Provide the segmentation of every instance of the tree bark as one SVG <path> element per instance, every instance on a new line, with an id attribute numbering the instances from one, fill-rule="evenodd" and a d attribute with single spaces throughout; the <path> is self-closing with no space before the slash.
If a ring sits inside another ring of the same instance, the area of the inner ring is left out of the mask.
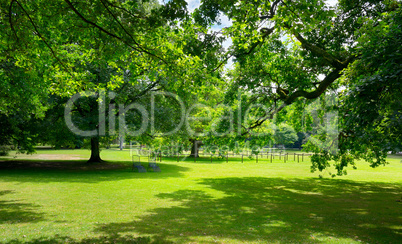
<path id="1" fill-rule="evenodd" d="M 190 140 L 192 143 L 191 152 L 190 157 L 197 157 L 195 158 L 199 157 L 199 148 L 203 145 L 202 141 L 201 141 L 194 139 L 190 139 Z"/>
<path id="2" fill-rule="evenodd" d="M 88 159 L 88 163 L 96 163 L 103 162 L 101 158 L 100 157 L 100 146 L 99 137 L 92 137 L 91 140 L 91 156 L 89 160 Z"/>
<path id="3" fill-rule="evenodd" d="M 120 150 L 123 150 L 124 146 L 124 138 L 125 137 L 119 136 L 119 146 Z"/>

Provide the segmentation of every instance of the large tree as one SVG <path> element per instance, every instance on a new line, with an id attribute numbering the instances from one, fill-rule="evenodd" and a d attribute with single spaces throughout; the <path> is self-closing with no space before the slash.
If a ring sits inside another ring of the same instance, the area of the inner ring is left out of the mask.
<path id="1" fill-rule="evenodd" d="M 188 18 L 185 1 L 171 1 L 161 6 L 157 1 L 117 1 L 113 0 L 85 1 L 71 1 L 67 0 L 49 1 L 40 0 L 32 1 L 13 0 L 1 2 L 1 52 L 5 58 L 2 62 L 2 73 L 10 77 L 11 71 L 8 67 L 15 66 L 25 74 L 32 70 L 40 75 L 36 84 L 41 91 L 50 92 L 61 97 L 70 97 L 79 92 L 94 92 L 94 94 L 107 93 L 112 91 L 120 95 L 115 99 L 127 106 L 146 94 L 154 90 L 177 91 L 181 96 L 191 89 L 191 82 L 206 82 L 196 77 L 214 63 L 199 66 L 201 57 L 191 54 L 197 52 L 208 56 L 208 48 L 217 41 L 215 37 L 208 34 L 207 28 L 194 28 L 192 23 Z M 92 153 L 90 161 L 100 161 L 99 151 L 100 119 L 95 118 L 93 112 L 99 111 L 99 95 L 88 99 L 74 104 L 73 112 L 80 112 L 87 119 L 87 126 L 95 127 L 97 134 L 91 137 Z M 7 83 L 16 86 L 20 79 L 14 75 L 11 80 L 7 78 L 3 87 L 7 89 Z M 1 106 L 6 106 L 5 101 L 13 103 L 6 98 L 12 94 L 4 89 Z M 135 93 L 122 92 L 130 87 L 134 87 Z M 2 116 L 6 116 L 7 110 L 1 107 Z M 12 133 L 9 129 L 6 133 Z"/>
<path id="2" fill-rule="evenodd" d="M 397 149 L 400 144 L 401 125 L 400 98 L 400 27 L 401 5 L 400 1 L 339 1 L 336 6 L 328 6 L 323 0 L 309 1 L 305 0 L 299 1 L 278 0 L 272 1 L 219 1 L 205 0 L 199 9 L 195 11 L 195 16 L 203 23 L 216 22 L 222 13 L 231 19 L 232 25 L 222 31 L 233 40 L 232 49 L 227 52 L 227 57 L 235 57 L 235 70 L 231 72 L 232 82 L 228 95 L 234 103 L 239 103 L 238 90 L 250 95 L 249 103 L 263 104 L 267 109 L 256 114 L 260 115 L 252 124 L 242 120 L 242 129 L 239 134 L 246 136 L 275 116 L 280 115 L 288 106 L 306 103 L 332 93 L 338 93 L 340 99 L 338 104 L 330 107 L 323 105 L 327 109 L 336 109 L 339 114 L 339 131 L 333 139 L 340 143 L 311 143 L 309 148 L 317 153 L 312 159 L 312 170 L 322 170 L 329 166 L 329 160 L 335 160 L 335 166 L 339 175 L 343 173 L 346 166 L 353 163 L 354 158 L 363 157 L 374 166 L 385 163 L 386 152 Z M 331 134 L 327 131 L 322 131 L 318 138 L 327 142 Z M 336 144 L 338 150 L 333 150 Z"/>
<path id="3" fill-rule="evenodd" d="M 7 78 L 4 87 L 19 79 L 7 71 L 10 63 L 33 79 L 37 78 L 40 90 L 48 89 L 53 93 L 63 96 L 70 96 L 81 91 L 94 91 L 96 95 L 102 92 L 116 91 L 123 95 L 115 98 L 127 106 L 154 89 L 174 92 L 189 102 L 196 89 L 209 84 L 210 78 L 222 79 L 219 72 L 227 60 L 234 58 L 236 68 L 227 75 L 231 79 L 225 101 L 230 101 L 235 115 L 251 111 L 252 116 L 235 120 L 233 125 L 224 121 L 219 122 L 223 131 L 229 126 L 234 127 L 237 132 L 225 137 L 226 141 L 243 140 L 255 131 L 266 131 L 264 127 L 270 119 L 284 112 L 286 107 L 293 105 L 307 104 L 316 99 L 328 96 L 330 92 L 340 94 L 337 106 L 328 106 L 323 103 L 323 109 L 336 109 L 339 113 L 339 132 L 335 138 L 339 143 L 337 150 L 331 150 L 331 144 L 324 147 L 311 144 L 310 149 L 318 153 L 313 158 L 313 169 L 324 170 L 334 158 L 338 174 L 342 174 L 344 167 L 353 162 L 352 158 L 361 156 L 375 166 L 383 163 L 387 151 L 397 150 L 401 143 L 400 112 L 400 30 L 401 2 L 392 0 L 348 1 L 340 0 L 336 6 L 327 6 L 324 0 L 302 1 L 277 0 L 271 1 L 203 0 L 199 8 L 189 15 L 185 0 L 173 0 L 161 6 L 155 1 L 120 1 L 102 0 L 90 2 L 65 0 L 47 1 L 42 0 L 32 1 L 13 0 L 1 3 L 1 51 L 3 55 L 1 75 Z M 210 27 L 219 22 L 219 14 L 225 14 L 233 23 L 218 33 L 211 32 Z M 231 38 L 233 45 L 222 56 L 218 53 L 224 50 L 220 45 L 225 37 Z M 322 129 L 318 139 L 327 141 L 331 134 Z M 135 87 L 137 93 L 131 94 L 122 92 L 129 87 Z M 256 105 L 252 111 L 246 107 L 258 103 L 269 109 L 260 109 Z M 253 137 L 253 141 L 264 140 L 270 136 L 266 132 L 260 139 Z M 208 140 L 215 143 L 216 132 Z M 1 108 L 1 115 L 5 116 L 7 109 Z M 110 70 L 106 74 L 95 70 Z M 100 77 L 107 77 L 102 83 Z"/>

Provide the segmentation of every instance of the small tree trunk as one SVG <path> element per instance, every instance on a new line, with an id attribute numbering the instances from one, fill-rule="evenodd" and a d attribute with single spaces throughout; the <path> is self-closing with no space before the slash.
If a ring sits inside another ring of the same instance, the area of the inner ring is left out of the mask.
<path id="1" fill-rule="evenodd" d="M 203 145 L 202 141 L 197 140 L 193 139 L 190 139 L 190 140 L 192 143 L 191 152 L 190 157 L 199 157 L 199 148 Z"/>
<path id="2" fill-rule="evenodd" d="M 100 146 L 99 137 L 92 137 L 91 140 L 91 156 L 89 160 L 88 159 L 88 163 L 94 163 L 103 162 L 100 157 Z"/>
<path id="3" fill-rule="evenodd" d="M 120 150 L 123 150 L 124 146 L 124 138 L 125 137 L 119 136 L 119 146 Z"/>

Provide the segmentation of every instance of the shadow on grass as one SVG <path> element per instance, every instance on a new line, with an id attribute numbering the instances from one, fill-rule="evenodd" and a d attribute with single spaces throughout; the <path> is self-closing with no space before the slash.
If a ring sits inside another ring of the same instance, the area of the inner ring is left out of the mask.
<path id="1" fill-rule="evenodd" d="M 62 244 L 66 243 L 77 244 L 83 244 L 106 243 L 120 243 L 143 244 L 172 244 L 173 242 L 166 241 L 162 240 L 153 240 L 149 237 L 136 237 L 128 235 L 126 236 L 113 235 L 111 236 L 104 236 L 93 238 L 89 238 L 81 240 L 76 240 L 69 237 L 61 237 L 57 236 L 52 238 L 41 238 L 29 241 L 24 243 L 41 244 Z M 6 243 L 10 244 L 18 244 L 22 241 L 17 239 Z"/>
<path id="2" fill-rule="evenodd" d="M 1 197 L 7 194 L 13 194 L 13 191 L 0 191 L 0 224 L 5 224 L 26 223 L 30 223 L 42 221 L 44 220 L 44 213 L 38 213 L 35 209 L 39 208 L 39 206 L 27 203 L 23 203 L 16 200 L 9 200 L 7 201 L 1 200 Z"/>
<path id="3" fill-rule="evenodd" d="M 90 183 L 94 183 L 106 181 L 114 181 L 130 179 L 142 179 L 146 178 L 159 179 L 163 179 L 173 177 L 182 177 L 184 172 L 190 170 L 186 167 L 165 163 L 158 163 L 162 171 L 157 173 L 153 172 L 140 173 L 132 171 L 132 163 L 128 161 L 127 162 L 119 161 L 118 163 L 108 162 L 97 164 L 89 164 L 84 161 L 69 161 L 56 160 L 49 161 L 43 160 L 31 160 L 17 161 L 11 160 L 9 161 L 0 161 L 0 181 L 9 182 L 69 182 Z M 143 164 L 146 168 L 148 163 Z"/>
<path id="4" fill-rule="evenodd" d="M 215 198 L 200 190 L 183 190 L 166 194 L 159 194 L 157 197 L 179 202 L 179 206 L 164 208 L 158 208 L 134 221 L 122 223 L 112 223 L 99 226 L 96 231 L 104 235 L 137 233 L 141 235 L 151 235 L 158 239 L 165 240 L 174 239 L 180 242 L 189 242 L 194 241 L 211 242 L 215 239 L 222 240 L 231 240 L 239 242 L 254 241 L 259 242 L 278 242 L 285 243 L 304 242 L 315 243 L 333 241 L 343 242 L 358 241 L 373 243 L 397 243 L 402 239 L 401 226 L 401 211 L 402 205 L 395 200 L 401 197 L 401 185 L 393 184 L 359 182 L 331 179 L 292 179 L 251 177 L 244 178 L 204 179 L 200 184 L 222 192 L 224 196 L 219 198 Z"/>

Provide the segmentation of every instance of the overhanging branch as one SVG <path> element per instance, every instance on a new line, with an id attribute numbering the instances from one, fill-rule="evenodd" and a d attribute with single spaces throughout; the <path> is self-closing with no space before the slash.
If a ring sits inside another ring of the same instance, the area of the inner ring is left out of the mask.
<path id="1" fill-rule="evenodd" d="M 19 39 L 16 31 L 12 22 L 12 7 L 14 2 L 16 2 L 16 0 L 12 0 L 10 3 L 9 8 L 9 21 L 10 27 L 16 38 L 17 42 L 19 42 Z"/>
<path id="2" fill-rule="evenodd" d="M 56 53 L 50 45 L 42 35 L 37 27 L 37 26 L 29 14 L 18 0 L 14 0 L 20 7 L 25 14 L 28 18 L 38 36 L 45 44 L 49 49 L 51 51 L 52 55 L 57 61 L 59 63 L 62 65 L 63 69 L 73 77 L 75 77 L 74 76 L 65 65 L 58 57 L 56 54 Z"/>
<path id="3" fill-rule="evenodd" d="M 260 19 L 263 20 L 267 19 L 271 19 L 275 16 L 276 8 L 279 3 L 280 1 L 281 3 L 281 0 L 277 0 L 272 3 L 272 4 L 268 15 L 264 15 L 260 16 Z"/>
<path id="4" fill-rule="evenodd" d="M 337 69 L 336 69 L 330 73 L 321 81 L 319 86 L 315 90 L 310 92 L 302 90 L 299 90 L 289 95 L 284 101 L 288 105 L 294 102 L 297 98 L 302 97 L 306 98 L 307 99 L 313 99 L 318 98 L 321 94 L 325 92 L 330 85 L 337 79 L 341 76 L 341 71 L 343 70 Z"/>
<path id="5" fill-rule="evenodd" d="M 120 41 L 134 50 L 135 50 L 141 53 L 145 53 L 156 58 L 160 60 L 167 65 L 170 65 L 167 61 L 160 57 L 146 50 L 142 47 L 134 40 L 133 41 L 135 45 L 135 46 L 132 45 L 126 41 L 121 37 L 105 29 L 94 22 L 91 21 L 84 17 L 74 6 L 71 2 L 70 0 L 64 0 L 68 5 L 74 12 L 75 14 L 85 22 L 91 25 L 107 35 L 112 37 Z M 115 18 L 113 14 L 111 15 Z M 124 31 L 126 31 L 124 28 L 123 26 Z"/>
<path id="6" fill-rule="evenodd" d="M 266 120 L 271 119 L 279 112 L 284 108 L 289 105 L 293 103 L 297 98 L 303 97 L 307 99 L 313 99 L 317 98 L 326 91 L 328 87 L 336 81 L 341 75 L 341 69 L 336 69 L 328 74 L 322 81 L 318 87 L 314 90 L 309 92 L 303 90 L 299 90 L 289 95 L 280 99 L 284 102 L 280 106 L 274 109 L 268 114 L 264 117 L 259 119 L 250 126 L 246 128 L 242 135 L 243 136 L 249 133 L 253 129 L 262 125 Z"/>
<path id="7" fill-rule="evenodd" d="M 298 33 L 293 31 L 293 35 L 295 36 L 297 40 L 301 42 L 302 47 L 310 51 L 316 55 L 321 57 L 325 59 L 332 66 L 338 69 L 341 69 L 346 68 L 347 64 L 344 64 L 348 61 L 342 61 L 338 59 L 323 49 L 310 43 L 303 37 Z"/>

